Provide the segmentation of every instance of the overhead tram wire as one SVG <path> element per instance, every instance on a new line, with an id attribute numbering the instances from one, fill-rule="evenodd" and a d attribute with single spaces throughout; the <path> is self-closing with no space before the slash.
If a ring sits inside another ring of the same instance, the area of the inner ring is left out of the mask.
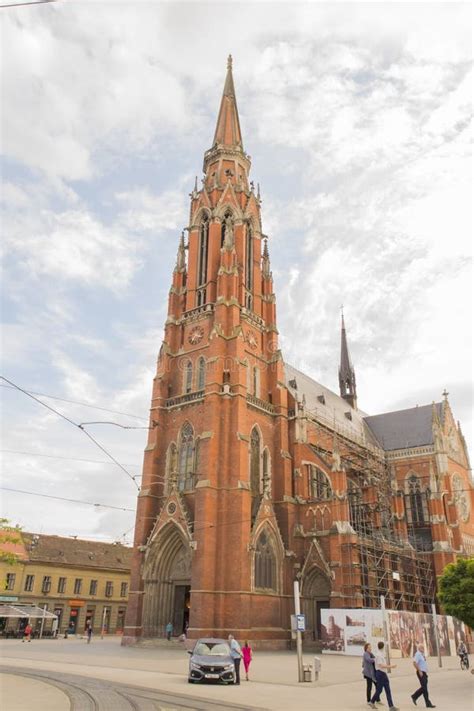
<path id="1" fill-rule="evenodd" d="M 144 430 L 142 429 L 149 430 L 154 429 L 154 427 L 159 425 L 153 420 L 153 427 L 139 426 L 129 426 L 118 423 L 111 421 L 92 421 L 90 422 L 83 422 L 78 425 L 81 428 L 86 425 L 96 425 L 103 424 L 115 426 L 119 427 L 123 429 L 134 430 L 139 430 L 137 429 Z"/>
<path id="2" fill-rule="evenodd" d="M 140 490 L 140 488 L 136 481 L 134 476 L 116 459 L 109 453 L 107 449 L 100 444 L 81 424 L 75 422 L 54 408 L 40 400 L 35 396 L 14 383 L 2 375 L 0 378 L 16 389 L 29 397 L 70 424 L 79 429 L 112 461 L 122 470 L 133 483 L 138 490 Z"/>
<path id="3" fill-rule="evenodd" d="M 26 391 L 33 395 L 37 395 L 45 398 L 82 406 L 114 414 L 117 414 L 139 420 L 148 421 L 148 418 L 125 412 L 111 409 L 85 402 L 74 400 L 30 390 Z M 2 387 L 14 389 L 14 386 L 0 383 L 0 387 Z"/>
<path id="4" fill-rule="evenodd" d="M 14 8 L 22 6 L 26 6 L 46 4 L 59 1 L 57 0 L 31 0 L 27 2 L 22 2 L 6 4 L 0 4 L 0 9 L 10 8 Z"/>
<path id="5" fill-rule="evenodd" d="M 36 452 L 31 452 L 18 450 L 0 449 L 0 453 L 1 453 L 30 456 L 36 457 L 49 458 L 61 460 L 82 462 L 87 463 L 94 463 L 106 465 L 114 464 L 113 462 L 109 462 L 102 460 L 91 460 L 83 458 L 69 457 L 58 455 L 50 455 L 42 453 Z M 141 467 L 141 464 L 126 464 L 123 466 L 134 467 Z"/>
<path id="6" fill-rule="evenodd" d="M 106 504 L 91 502 L 52 495 L 45 494 L 23 490 L 2 486 L 0 486 L 1 491 L 2 490 L 20 494 L 58 500 L 73 503 L 117 510 L 127 512 L 131 512 L 135 513 L 135 509 L 133 509 Z"/>

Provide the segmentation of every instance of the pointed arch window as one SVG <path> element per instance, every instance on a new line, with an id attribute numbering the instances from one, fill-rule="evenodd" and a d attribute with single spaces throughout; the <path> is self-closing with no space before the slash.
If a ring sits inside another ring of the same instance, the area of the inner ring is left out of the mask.
<path id="1" fill-rule="evenodd" d="M 256 545 L 254 569 L 254 580 L 255 588 L 277 591 L 277 558 L 272 540 L 265 529 L 259 535 Z"/>
<path id="2" fill-rule="evenodd" d="M 208 258 L 209 234 L 209 219 L 207 213 L 202 220 L 199 232 L 198 272 L 197 273 L 197 306 L 200 306 L 206 303 L 206 286 L 207 280 Z"/>
<path id="3" fill-rule="evenodd" d="M 178 462 L 178 451 L 175 443 L 173 441 L 169 446 L 167 451 L 166 466 L 166 484 L 165 489 L 167 494 L 171 489 L 172 483 L 177 480 Z"/>
<path id="4" fill-rule="evenodd" d="M 309 473 L 309 482 L 310 498 L 315 499 L 326 500 L 332 498 L 332 489 L 331 484 L 326 474 L 314 465 L 308 465 Z"/>
<path id="5" fill-rule="evenodd" d="M 186 394 L 192 392 L 193 370 L 193 366 L 191 360 L 186 360 L 184 368 L 184 379 L 183 377 L 184 393 Z"/>
<path id="6" fill-rule="evenodd" d="M 260 389 L 260 372 L 258 367 L 257 366 L 253 366 L 252 373 L 252 393 L 255 397 L 259 397 Z"/>
<path id="7" fill-rule="evenodd" d="M 253 233 L 250 221 L 246 226 L 245 258 L 245 287 L 246 291 L 245 300 L 245 305 L 247 309 L 252 309 L 253 272 Z"/>
<path id="8" fill-rule="evenodd" d="M 181 429 L 179 439 L 178 469 L 177 476 L 177 483 L 179 491 L 191 490 L 193 487 L 194 463 L 194 433 L 192 425 L 187 421 Z"/>
<path id="9" fill-rule="evenodd" d="M 362 532 L 364 517 L 364 511 L 362 490 L 353 480 L 349 479 L 348 482 L 348 497 L 350 520 L 352 527 L 358 532 Z"/>
<path id="10" fill-rule="evenodd" d="M 417 525 L 424 525 L 429 523 L 429 515 L 426 491 L 423 491 L 419 477 L 413 474 L 408 477 L 407 482 L 407 494 L 405 497 L 405 503 L 407 523 Z"/>
<path id="11" fill-rule="evenodd" d="M 261 442 L 260 435 L 256 427 L 254 427 L 251 433 L 250 444 L 250 486 L 252 495 L 258 495 L 260 492 L 260 472 L 261 450 Z"/>
<path id="12" fill-rule="evenodd" d="M 198 360 L 197 377 L 197 390 L 202 390 L 205 388 L 206 370 L 206 362 L 204 357 L 200 357 Z"/>

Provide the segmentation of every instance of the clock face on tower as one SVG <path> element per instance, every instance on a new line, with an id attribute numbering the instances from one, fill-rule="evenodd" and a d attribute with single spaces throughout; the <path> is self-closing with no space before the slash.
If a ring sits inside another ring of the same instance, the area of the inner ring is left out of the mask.
<path id="1" fill-rule="evenodd" d="M 247 335 L 247 341 L 252 349 L 255 349 L 257 346 L 257 340 L 253 332 L 248 330 Z"/>
<path id="2" fill-rule="evenodd" d="M 204 335 L 204 331 L 202 327 L 198 326 L 194 326 L 196 327 L 192 328 L 188 336 L 188 342 L 193 345 L 195 345 L 199 343 L 202 339 Z"/>

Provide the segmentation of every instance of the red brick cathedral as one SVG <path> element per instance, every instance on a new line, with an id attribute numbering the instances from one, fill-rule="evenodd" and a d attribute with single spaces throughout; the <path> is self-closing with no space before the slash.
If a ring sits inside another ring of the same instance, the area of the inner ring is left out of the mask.
<path id="1" fill-rule="evenodd" d="M 309 639 L 318 639 L 322 607 L 377 607 L 382 593 L 388 608 L 427 611 L 434 600 L 436 577 L 446 564 L 461 556 L 474 553 L 473 494 L 466 443 L 449 405 L 447 392 L 440 402 L 370 417 L 358 409 L 355 377 L 342 320 L 339 395 L 284 362 L 279 346 L 274 290 L 266 235 L 262 228 L 259 193 L 249 179 L 250 158 L 244 151 L 230 58 L 212 147 L 204 155 L 202 187 L 196 183 L 191 198 L 188 240 L 181 236 L 169 297 L 168 315 L 153 384 L 149 440 L 145 452 L 142 488 L 138 497 L 134 557 L 124 642 L 163 636 L 165 624 L 172 621 L 175 635 L 187 628 L 189 637 L 224 636 L 230 632 L 259 646 L 284 647 L 290 638 L 293 580 L 299 579 Z"/>

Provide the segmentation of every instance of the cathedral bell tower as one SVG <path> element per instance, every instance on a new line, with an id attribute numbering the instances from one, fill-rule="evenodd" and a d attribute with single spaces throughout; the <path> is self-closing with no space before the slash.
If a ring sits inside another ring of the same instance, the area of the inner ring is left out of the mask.
<path id="1" fill-rule="evenodd" d="M 288 453 L 287 397 L 276 323 L 275 301 L 267 238 L 262 232 L 259 192 L 249 180 L 250 158 L 244 151 L 232 72 L 232 60 L 230 56 L 212 147 L 204 155 L 202 186 L 196 181 L 192 192 L 187 242 L 181 234 L 168 302 L 168 314 L 153 385 L 149 440 L 145 451 L 142 486 L 138 499 L 130 594 L 123 643 L 130 643 L 140 637 L 162 637 L 165 625 L 171 621 L 176 635 L 187 629 L 188 637 L 222 636 L 230 631 L 243 638 L 253 627 L 262 629 L 259 620 L 264 610 L 274 634 L 282 620 L 277 595 L 283 595 L 285 551 L 271 501 L 285 501 L 292 494 L 292 469 Z M 270 590 L 274 611 L 269 614 L 267 597 Z"/>

